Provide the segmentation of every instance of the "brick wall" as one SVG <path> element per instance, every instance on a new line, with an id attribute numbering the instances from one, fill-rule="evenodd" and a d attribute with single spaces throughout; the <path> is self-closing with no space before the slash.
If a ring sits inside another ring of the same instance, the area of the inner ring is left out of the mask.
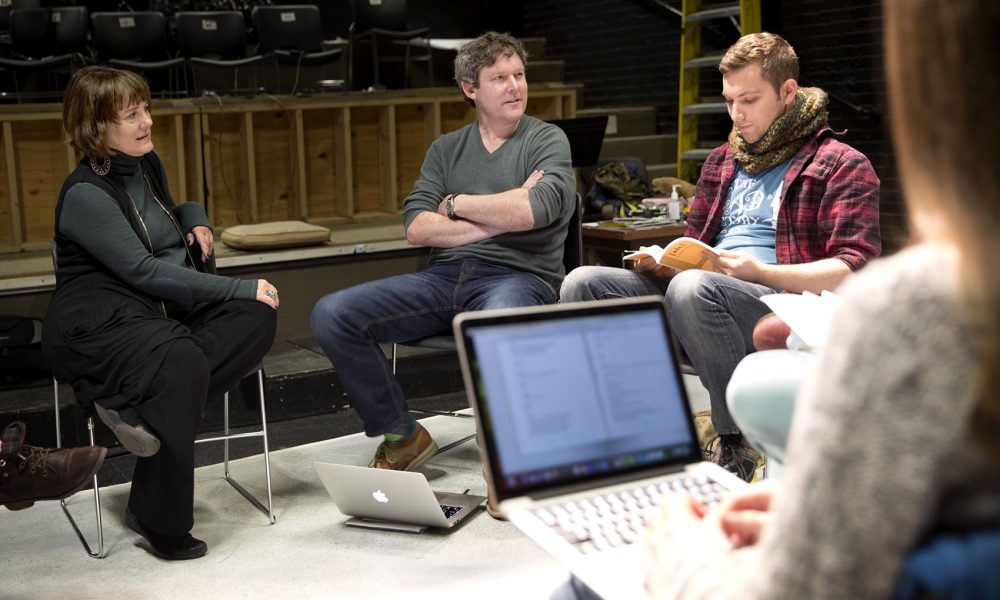
<path id="1" fill-rule="evenodd" d="M 884 80 L 881 6 L 877 1 L 849 0 L 832 3 L 821 0 L 782 0 L 776 14 L 766 16 L 765 24 L 783 35 L 795 47 L 800 59 L 802 84 L 822 87 L 831 95 L 830 122 L 835 129 L 848 129 L 845 141 L 867 154 L 882 182 L 882 213 L 883 237 L 889 251 L 897 247 L 905 240 L 905 220 L 897 175 L 893 160 Z"/>
<path id="2" fill-rule="evenodd" d="M 679 42 L 679 18 L 636 0 L 525 0 L 524 25 L 526 35 L 546 37 L 548 57 L 566 59 L 566 80 L 585 83 L 583 106 L 610 106 L 651 105 L 656 107 L 660 127 L 670 131 L 676 130 L 676 119 Z"/>
<path id="3" fill-rule="evenodd" d="M 676 126 L 680 18 L 657 6 L 655 0 L 525 0 L 524 5 L 524 34 L 546 37 L 549 57 L 566 59 L 566 80 L 585 83 L 584 106 L 652 105 L 656 107 L 658 128 L 663 132 L 675 132 Z M 834 3 L 823 0 L 769 0 L 763 3 L 765 29 L 781 34 L 792 43 L 800 56 L 802 85 L 820 86 L 831 94 L 830 121 L 833 128 L 849 130 L 845 140 L 867 154 L 882 181 L 883 237 L 888 250 L 898 247 L 906 234 L 897 177 L 892 161 L 882 64 L 880 3 L 874 0 L 844 0 Z M 722 20 L 703 30 L 703 46 L 723 49 L 736 39 L 735 28 Z M 704 95 L 721 93 L 719 75 L 706 69 L 700 89 Z M 724 120 L 702 129 L 702 138 L 723 139 L 729 124 Z M 669 5 L 680 7 L 680 0 L 670 0 Z"/>

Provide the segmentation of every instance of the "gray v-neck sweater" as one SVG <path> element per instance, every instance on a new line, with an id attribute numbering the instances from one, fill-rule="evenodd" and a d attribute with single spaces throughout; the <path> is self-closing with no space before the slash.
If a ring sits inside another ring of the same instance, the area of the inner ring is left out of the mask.
<path id="1" fill-rule="evenodd" d="M 567 227 L 575 206 L 575 177 L 572 172 L 569 144 L 565 135 L 558 127 L 524 115 L 512 137 L 492 153 L 486 151 L 476 122 L 438 138 L 428 150 L 419 178 L 404 204 L 404 228 L 422 211 L 436 211 L 444 196 L 452 193 L 495 194 L 520 187 L 535 169 L 544 171 L 543 177 L 529 192 L 535 227 L 529 231 L 505 233 L 482 241 L 457 247 L 432 249 L 431 263 L 475 258 L 491 264 L 515 268 L 537 276 L 557 291 L 565 274 L 561 260 Z"/>

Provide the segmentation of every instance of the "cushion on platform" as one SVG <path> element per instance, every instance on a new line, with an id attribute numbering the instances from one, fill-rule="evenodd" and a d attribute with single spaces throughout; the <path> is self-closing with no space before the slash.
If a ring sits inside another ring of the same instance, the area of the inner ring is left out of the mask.
<path id="1" fill-rule="evenodd" d="M 224 230 L 221 237 L 224 244 L 229 247 L 240 250 L 260 250 L 295 247 L 322 244 L 328 241 L 330 233 L 328 228 L 299 221 L 276 221 L 247 225 L 241 225 L 230 227 Z"/>

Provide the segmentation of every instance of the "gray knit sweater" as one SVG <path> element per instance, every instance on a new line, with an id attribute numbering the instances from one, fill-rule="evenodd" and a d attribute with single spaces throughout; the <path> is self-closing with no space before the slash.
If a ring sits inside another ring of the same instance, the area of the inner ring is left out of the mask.
<path id="1" fill-rule="evenodd" d="M 574 209 L 575 178 L 572 172 L 569 144 L 565 135 L 558 127 L 529 116 L 523 116 L 514 134 L 492 153 L 486 151 L 476 122 L 438 138 L 429 149 L 418 180 L 404 204 L 404 228 L 422 211 L 436 211 L 444 196 L 452 193 L 493 194 L 519 188 L 535 169 L 544 171 L 544 177 L 528 192 L 534 220 L 534 229 L 527 231 L 507 233 L 467 245 L 432 251 L 432 262 L 460 260 L 472 257 L 491 264 L 515 268 L 536 275 L 557 291 L 564 275 L 562 255 L 567 226 Z"/>
<path id="2" fill-rule="evenodd" d="M 677 539 L 644 548 L 647 585 L 656 598 L 810 598 L 887 598 L 894 591 L 905 555 L 932 532 L 1000 525 L 1000 468 L 967 437 L 972 407 L 976 351 L 956 296 L 957 277 L 928 246 L 918 246 L 876 262 L 854 277 L 840 290 L 844 303 L 829 338 L 800 394 L 790 436 L 786 474 L 772 509 L 776 516 L 756 546 L 733 551 L 719 539 Z"/>

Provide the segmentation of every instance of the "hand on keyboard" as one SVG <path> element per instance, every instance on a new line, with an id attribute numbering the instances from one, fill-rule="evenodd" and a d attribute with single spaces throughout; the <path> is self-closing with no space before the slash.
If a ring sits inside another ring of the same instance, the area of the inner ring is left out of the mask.
<path id="1" fill-rule="evenodd" d="M 642 533 L 647 514 L 667 497 L 682 494 L 698 499 L 698 506 L 717 504 L 725 490 L 719 483 L 702 478 L 680 478 L 649 485 L 572 501 L 547 508 L 536 509 L 536 516 L 584 553 L 598 551 L 636 542 Z"/>

